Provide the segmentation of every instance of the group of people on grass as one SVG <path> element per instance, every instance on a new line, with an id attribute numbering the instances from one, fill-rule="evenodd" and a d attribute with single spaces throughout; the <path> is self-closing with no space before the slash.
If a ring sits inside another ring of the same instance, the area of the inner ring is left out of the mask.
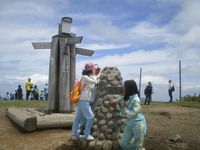
<path id="1" fill-rule="evenodd" d="M 123 135 L 119 142 L 119 143 L 123 150 L 128 149 L 133 149 L 142 150 L 144 141 L 144 137 L 146 133 L 147 129 L 146 121 L 144 116 L 141 110 L 141 105 L 140 100 L 138 96 L 139 92 L 135 81 L 133 80 L 128 80 L 124 82 L 124 90 L 123 95 L 120 99 L 113 100 L 113 103 L 120 102 L 126 102 L 126 103 L 125 107 L 121 110 L 121 115 L 126 117 L 128 119 L 127 120 L 124 127 L 123 134 Z M 77 106 L 77 109 L 76 116 L 73 123 L 72 130 L 72 138 L 73 140 L 77 140 L 82 137 L 89 141 L 94 140 L 94 138 L 91 133 L 91 129 L 93 125 L 94 119 L 94 114 L 92 110 L 92 104 L 94 101 L 94 96 L 93 98 L 95 86 L 98 82 L 98 79 L 101 73 L 101 71 L 96 72 L 97 67 L 92 63 L 87 63 L 84 68 L 82 72 L 81 87 L 81 93 L 79 102 Z M 84 135 L 80 136 L 80 127 L 84 124 L 85 124 Z"/>
<path id="2" fill-rule="evenodd" d="M 26 100 L 48 100 L 48 85 L 46 82 L 44 89 L 40 91 L 39 90 L 37 86 L 38 85 L 34 85 L 33 87 L 33 85 L 30 78 L 29 78 L 27 82 L 25 83 L 26 95 Z"/>
<path id="3" fill-rule="evenodd" d="M 149 80 L 148 84 L 144 90 L 145 98 L 145 100 L 144 105 L 148 104 L 149 106 L 151 101 L 152 101 L 153 87 L 151 82 Z M 175 88 L 173 84 L 172 85 L 172 80 L 169 80 L 168 91 L 169 96 L 170 98 L 169 102 L 172 102 L 173 100 L 173 93 L 175 90 Z"/>
<path id="4" fill-rule="evenodd" d="M 46 82 L 44 89 L 40 91 L 37 86 L 38 85 L 33 85 L 30 78 L 28 78 L 28 80 L 25 84 L 26 95 L 25 99 L 28 100 L 48 100 L 48 85 Z M 18 87 L 14 94 L 7 92 L 6 93 L 6 97 L 3 99 L 8 100 L 23 100 L 23 90 L 21 85 L 18 85 Z"/>

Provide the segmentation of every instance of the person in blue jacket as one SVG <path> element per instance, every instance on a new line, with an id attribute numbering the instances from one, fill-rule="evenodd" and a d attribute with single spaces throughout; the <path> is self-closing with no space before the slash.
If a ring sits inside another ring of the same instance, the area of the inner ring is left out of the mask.
<path id="1" fill-rule="evenodd" d="M 128 80 L 124 82 L 124 96 L 116 101 L 118 101 L 120 103 L 124 102 L 124 106 L 120 112 L 120 115 L 126 117 L 127 119 L 124 126 L 122 138 L 119 141 L 119 143 L 122 149 L 125 150 L 141 150 L 143 149 L 144 137 L 146 135 L 147 127 L 145 118 L 141 110 L 141 105 L 140 100 L 138 96 L 138 90 L 136 82 L 133 80 Z"/>

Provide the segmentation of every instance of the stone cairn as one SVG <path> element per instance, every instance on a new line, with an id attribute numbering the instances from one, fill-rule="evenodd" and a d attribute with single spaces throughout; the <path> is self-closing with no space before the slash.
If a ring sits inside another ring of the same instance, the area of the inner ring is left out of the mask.
<path id="1" fill-rule="evenodd" d="M 120 105 L 112 102 L 111 101 L 120 97 L 121 97 L 123 91 L 122 84 L 122 79 L 120 71 L 115 67 L 107 67 L 102 70 L 102 74 L 101 74 L 99 83 L 97 86 L 96 94 L 96 98 L 93 111 L 95 116 L 95 119 L 94 124 L 92 130 L 92 134 L 95 138 L 95 140 L 89 142 L 83 139 L 76 141 L 72 144 L 77 149 L 82 150 L 80 149 L 87 150 L 119 150 L 120 148 L 118 141 L 121 137 L 122 133 L 122 127 L 125 120 L 119 116 Z"/>

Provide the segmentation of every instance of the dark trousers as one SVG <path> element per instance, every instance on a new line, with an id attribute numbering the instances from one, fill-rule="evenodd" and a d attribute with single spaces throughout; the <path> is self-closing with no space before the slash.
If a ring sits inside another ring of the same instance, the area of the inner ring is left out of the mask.
<path id="1" fill-rule="evenodd" d="M 45 100 L 48 100 L 48 94 L 45 94 Z"/>
<path id="2" fill-rule="evenodd" d="M 148 103 L 149 106 L 151 99 L 151 93 L 150 95 L 146 95 L 145 102 L 144 104 Z"/>
<path id="3" fill-rule="evenodd" d="M 173 98 L 172 91 L 170 90 L 168 90 L 169 95 L 170 99 L 169 102 L 172 102 Z"/>
<path id="4" fill-rule="evenodd" d="M 26 100 L 28 100 L 31 93 L 31 91 L 26 91 Z"/>

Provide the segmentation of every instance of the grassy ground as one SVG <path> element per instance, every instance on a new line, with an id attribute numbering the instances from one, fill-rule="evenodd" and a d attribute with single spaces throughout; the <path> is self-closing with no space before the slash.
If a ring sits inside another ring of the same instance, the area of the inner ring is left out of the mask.
<path id="1" fill-rule="evenodd" d="M 22 100 L 24 101 L 19 100 L 21 101 L 17 100 L 13 101 L 9 100 L 9 101 L 0 100 L 0 107 L 34 107 L 47 109 L 48 105 L 47 101 L 40 101 L 34 100 L 28 101 Z M 153 106 L 158 106 L 162 105 L 162 106 L 166 105 L 167 106 L 174 105 L 178 105 L 188 107 L 196 108 L 200 108 L 200 102 L 196 101 L 182 101 L 180 102 L 173 103 L 163 102 L 155 102 L 151 103 L 150 107 Z"/>
<path id="2" fill-rule="evenodd" d="M 178 103 L 177 104 L 182 106 L 196 108 L 200 108 L 200 102 L 193 101 L 195 102 L 189 101 L 182 101 Z"/>

